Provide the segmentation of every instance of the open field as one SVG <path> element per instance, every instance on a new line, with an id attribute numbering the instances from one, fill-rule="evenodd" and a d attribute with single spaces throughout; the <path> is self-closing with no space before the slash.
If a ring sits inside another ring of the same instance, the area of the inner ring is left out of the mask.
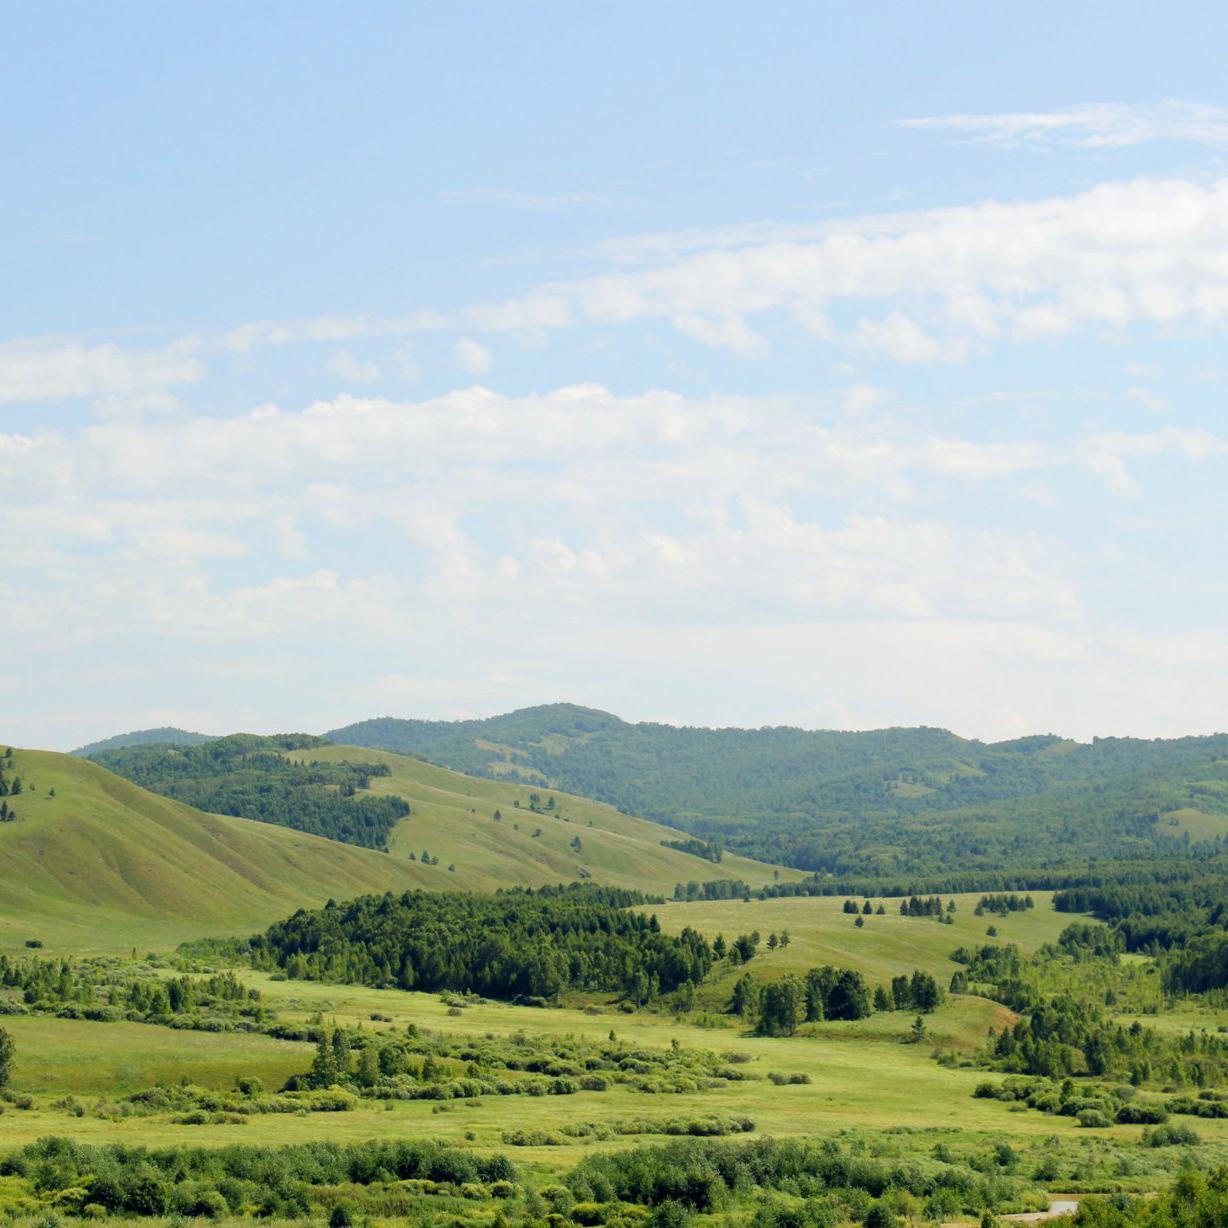
<path id="1" fill-rule="evenodd" d="M 570 1123 L 720 1114 L 750 1115 L 759 1135 L 823 1137 L 847 1130 L 915 1132 L 918 1151 L 944 1139 L 1006 1138 L 1022 1149 L 1061 1143 L 1060 1184 L 1078 1188 L 1079 1155 L 1084 1147 L 1137 1146 L 1141 1127 L 1119 1126 L 1090 1135 L 1070 1119 L 1012 1110 L 1002 1102 L 972 1098 L 972 1089 L 987 1076 L 983 1071 L 942 1067 L 931 1058 L 934 1044 L 957 1051 L 978 1044 L 988 1026 L 1008 1016 L 1002 1008 L 976 997 L 956 997 L 927 1019 L 932 1039 L 921 1046 L 902 1043 L 911 1016 L 894 1011 L 857 1023 L 814 1024 L 792 1039 L 754 1037 L 728 1019 L 711 1029 L 642 1010 L 630 1016 L 612 1008 L 538 1009 L 482 1001 L 453 1016 L 444 1001 L 432 995 L 303 982 L 274 982 L 262 974 L 244 974 L 286 1018 L 307 1018 L 321 1010 L 328 1019 L 378 1029 L 401 1029 L 407 1024 L 455 1035 L 507 1037 L 519 1031 L 602 1040 L 611 1032 L 635 1045 L 701 1047 L 747 1056 L 745 1081 L 683 1096 L 651 1095 L 624 1087 L 560 1097 L 486 1096 L 479 1102 L 364 1102 L 352 1113 L 253 1116 L 245 1125 L 175 1125 L 161 1115 L 106 1122 L 91 1114 L 94 1098 L 110 1098 L 182 1076 L 214 1088 L 228 1086 L 237 1075 L 258 1075 L 270 1088 L 310 1063 L 312 1047 L 255 1036 L 182 1033 L 142 1024 L 107 1024 L 20 1018 L 9 1020 L 20 1050 L 14 1089 L 36 1093 L 32 1111 L 8 1110 L 0 1127 L 9 1146 L 53 1133 L 90 1141 L 219 1145 L 232 1142 L 271 1143 L 321 1138 L 339 1141 L 406 1135 L 434 1137 L 481 1150 L 507 1150 L 536 1172 L 558 1171 L 593 1150 L 628 1146 L 629 1138 L 541 1147 L 507 1147 L 502 1133 L 516 1129 L 557 1130 Z M 1198 1131 L 1213 1154 L 1228 1158 L 1228 1121 L 1198 1121 Z M 810 1076 L 807 1084 L 776 1086 L 765 1077 L 772 1071 Z M 81 1118 L 51 1104 L 70 1091 L 87 1110 Z M 392 1022 L 371 1022 L 371 1014 L 386 1015 Z"/>
<path id="2" fill-rule="evenodd" d="M 942 924 L 934 917 L 909 917 L 899 914 L 899 899 L 873 898 L 872 907 L 884 906 L 886 914 L 865 916 L 859 929 L 855 917 L 842 911 L 843 897 L 799 897 L 762 900 L 673 903 L 642 910 L 655 912 L 666 932 L 676 933 L 689 926 L 711 939 L 720 933 L 729 941 L 741 933 L 758 930 L 763 940 L 749 970 L 764 979 L 825 964 L 855 968 L 872 983 L 886 983 L 893 976 L 920 968 L 933 974 L 944 988 L 957 966 L 948 956 L 958 947 L 994 943 L 1014 943 L 1026 954 L 1055 939 L 1075 917 L 1052 910 L 1051 892 L 1032 892 L 1035 908 L 1006 915 L 973 915 L 980 893 L 943 896 L 956 902 L 953 925 Z M 733 982 L 744 970 L 729 965 L 710 976 L 701 990 L 700 999 L 710 1005 L 724 1005 Z M 789 946 L 770 951 L 766 944 L 769 933 L 785 931 L 790 935 Z M 991 925 L 997 929 L 996 939 L 986 934 Z"/>
<path id="3" fill-rule="evenodd" d="M 720 864 L 661 845 L 663 840 L 686 840 L 686 833 L 623 813 L 602 803 L 539 787 L 476 778 L 396 754 L 348 746 L 332 746 L 288 753 L 293 757 L 387 763 L 392 775 L 371 780 L 371 793 L 398 795 L 410 803 L 412 814 L 397 825 L 389 847 L 398 860 L 427 851 L 441 862 L 437 872 L 456 865 L 441 884 L 436 876 L 431 886 L 490 891 L 511 885 L 539 886 L 591 877 L 595 881 L 669 896 L 678 882 L 740 879 L 754 886 L 803 878 L 802 872 L 727 853 Z M 555 807 L 540 814 L 529 811 L 530 793 L 540 793 L 542 806 L 554 797 Z M 495 810 L 501 811 L 501 822 L 494 821 Z"/>

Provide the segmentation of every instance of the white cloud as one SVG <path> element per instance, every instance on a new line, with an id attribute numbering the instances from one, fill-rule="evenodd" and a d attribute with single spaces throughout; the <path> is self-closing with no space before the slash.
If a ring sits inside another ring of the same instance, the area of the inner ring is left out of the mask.
<path id="1" fill-rule="evenodd" d="M 340 349 L 333 352 L 326 365 L 331 373 L 350 383 L 369 383 L 377 381 L 380 377 L 380 369 L 378 364 L 370 360 L 360 360 L 348 349 Z"/>
<path id="2" fill-rule="evenodd" d="M 901 126 L 923 130 L 957 132 L 989 142 L 1012 145 L 1068 144 L 1090 148 L 1102 147 L 1121 148 L 1161 140 L 1192 142 L 1217 148 L 1228 148 L 1228 112 L 1219 107 L 1177 100 L 1151 104 L 1105 103 L 1084 104 L 1049 111 L 943 115 L 907 119 Z"/>
<path id="3" fill-rule="evenodd" d="M 163 394 L 168 388 L 201 380 L 205 367 L 193 353 L 193 345 L 180 343 L 160 350 L 126 350 L 111 343 L 92 346 L 46 340 L 15 340 L 0 343 L 0 404 L 33 404 L 79 398 L 105 397 L 138 400 Z"/>
<path id="4" fill-rule="evenodd" d="M 461 367 L 472 374 L 484 374 L 490 367 L 492 359 L 489 350 L 480 343 L 468 337 L 462 337 L 454 344 L 453 353 L 456 360 Z"/>
<path id="5" fill-rule="evenodd" d="M 1206 184 L 1183 180 L 1138 180 L 1102 184 L 1078 195 L 1017 203 L 987 202 L 970 206 L 848 220 L 788 239 L 775 236 L 689 250 L 682 239 L 657 266 L 546 285 L 526 295 L 468 313 L 479 327 L 489 330 L 554 329 L 584 321 L 603 326 L 665 321 L 705 341 L 746 349 L 754 317 L 784 312 L 804 335 L 871 344 L 877 351 L 906 361 L 949 361 L 994 343 L 1065 336 L 1085 328 L 1122 329 L 1135 324 L 1221 330 L 1228 322 L 1228 179 Z M 842 335 L 837 312 L 852 310 L 862 321 Z M 886 304 L 886 314 L 878 319 L 864 313 L 869 304 Z"/>

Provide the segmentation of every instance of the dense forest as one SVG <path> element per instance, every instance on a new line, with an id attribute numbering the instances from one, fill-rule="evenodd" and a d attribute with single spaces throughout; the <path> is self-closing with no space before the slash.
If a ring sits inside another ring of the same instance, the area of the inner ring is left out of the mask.
<path id="1" fill-rule="evenodd" d="M 373 849 L 386 850 L 388 837 L 395 824 L 410 812 L 408 806 L 400 797 L 358 796 L 375 776 L 388 774 L 385 766 L 310 760 L 309 751 L 323 742 L 309 735 L 260 736 L 239 734 L 190 746 L 140 745 L 96 753 L 94 761 L 143 787 L 209 812 L 258 820 Z M 289 758 L 285 752 L 304 752 Z"/>
<path id="2" fill-rule="evenodd" d="M 1098 739 L 1086 745 L 1047 735 L 989 744 L 924 727 L 852 733 L 779 728 L 715 729 L 627 723 L 607 713 L 559 703 L 484 720 L 452 722 L 379 719 L 332 730 L 330 740 L 415 755 L 466 772 L 523 780 L 590 796 L 682 829 L 737 852 L 837 876 L 923 875 L 959 865 L 964 872 L 1057 869 L 1090 858 L 1145 859 L 1187 852 L 1192 841 L 1219 847 L 1228 828 L 1228 735 L 1168 740 Z"/>
<path id="3" fill-rule="evenodd" d="M 249 942 L 254 964 L 278 968 L 292 978 L 347 982 L 406 989 L 469 991 L 491 998 L 546 1001 L 569 989 L 621 993 L 638 1004 L 702 980 L 715 957 L 707 941 L 689 928 L 676 937 L 663 934 L 655 917 L 629 911 L 629 905 L 645 901 L 638 893 L 589 885 L 500 892 L 494 896 L 422 892 L 366 897 L 314 911 L 302 910 Z"/>

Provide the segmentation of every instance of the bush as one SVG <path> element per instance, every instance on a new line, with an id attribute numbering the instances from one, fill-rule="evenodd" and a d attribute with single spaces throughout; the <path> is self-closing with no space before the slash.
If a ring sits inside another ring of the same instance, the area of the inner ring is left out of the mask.
<path id="1" fill-rule="evenodd" d="M 1112 1123 L 1107 1115 L 1099 1109 L 1088 1108 L 1078 1112 L 1077 1119 L 1080 1126 L 1084 1128 L 1100 1129 L 1109 1127 Z"/>
<path id="2" fill-rule="evenodd" d="M 1201 1137 L 1195 1132 L 1193 1128 L 1183 1124 L 1169 1124 L 1144 1132 L 1143 1139 L 1144 1146 L 1157 1147 L 1174 1145 L 1189 1146 L 1196 1145 L 1201 1142 Z"/>

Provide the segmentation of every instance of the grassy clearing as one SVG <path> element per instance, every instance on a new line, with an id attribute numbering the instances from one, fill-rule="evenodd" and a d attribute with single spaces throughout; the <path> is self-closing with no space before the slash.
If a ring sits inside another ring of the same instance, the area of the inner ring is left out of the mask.
<path id="1" fill-rule="evenodd" d="M 399 795 L 411 805 L 412 814 L 397 825 L 389 847 L 398 861 L 426 850 L 440 861 L 428 885 L 437 888 L 487 891 L 515 884 L 534 886 L 584 879 L 670 896 L 677 882 L 741 879 L 754 886 L 800 879 L 801 872 L 727 854 L 720 865 L 662 845 L 663 840 L 685 839 L 685 833 L 625 814 L 608 805 L 537 786 L 474 778 L 400 755 L 341 745 L 291 753 L 314 758 L 386 763 L 392 775 L 371 780 L 371 793 Z M 542 814 L 529 811 L 530 793 L 540 793 L 543 807 L 552 796 L 556 806 Z M 501 822 L 494 821 L 495 810 L 501 811 Z"/>
<path id="2" fill-rule="evenodd" d="M 0 824 L 0 949 L 19 949 L 28 938 L 43 941 L 47 954 L 124 952 L 133 948 L 168 947 L 193 937 L 234 934 L 263 927 L 301 906 L 322 904 L 330 895 L 339 898 L 414 885 L 413 869 L 386 855 L 256 822 L 206 814 L 144 790 L 83 759 L 48 752 L 17 751 L 15 769 L 28 786 L 19 797 L 7 799 L 18 814 L 17 822 Z"/>
<path id="3" fill-rule="evenodd" d="M 942 897 L 956 901 L 953 925 L 940 924 L 934 917 L 906 917 L 899 914 L 899 899 L 872 899 L 872 907 L 884 906 L 886 914 L 865 916 L 859 929 L 854 916 L 842 912 L 843 897 L 786 898 L 765 900 L 674 903 L 653 908 L 666 932 L 676 933 L 688 926 L 713 939 L 720 932 L 727 939 L 757 929 L 764 940 L 748 969 L 765 979 L 830 963 L 861 971 L 871 983 L 886 983 L 893 976 L 920 968 L 933 974 L 944 988 L 956 966 L 948 956 L 959 946 L 997 942 L 1017 944 L 1025 954 L 1056 938 L 1073 918 L 1053 910 L 1051 892 L 1032 892 L 1035 908 L 1002 916 L 973 915 L 980 893 Z M 723 1005 L 741 969 L 729 965 L 708 978 L 699 997 L 710 1006 Z M 768 934 L 788 930 L 790 945 L 771 951 L 766 946 Z M 997 929 L 996 939 L 986 935 L 991 925 Z"/>

